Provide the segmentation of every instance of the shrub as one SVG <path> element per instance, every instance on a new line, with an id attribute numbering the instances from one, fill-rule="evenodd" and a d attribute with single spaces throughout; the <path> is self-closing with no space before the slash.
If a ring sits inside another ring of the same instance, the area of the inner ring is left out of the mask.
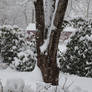
<path id="1" fill-rule="evenodd" d="M 75 33 L 70 39 L 70 40 L 67 44 L 67 49 L 65 53 L 63 55 L 60 60 L 61 69 L 64 73 L 65 72 L 72 74 L 76 74 L 80 76 L 85 76 L 92 77 L 92 23 L 91 21 L 87 21 L 80 18 L 81 19 L 75 19 L 70 21 L 70 26 L 72 26 L 78 29 L 77 33 L 76 31 Z"/>
<path id="2" fill-rule="evenodd" d="M 28 71 L 33 69 L 34 65 L 34 63 L 36 60 L 36 54 L 33 54 L 34 52 L 36 53 L 35 43 L 36 42 L 32 40 L 31 42 L 28 42 L 25 38 L 23 31 L 21 30 L 17 27 L 13 26 L 14 27 L 10 26 L 3 26 L 1 27 L 0 28 L 0 52 L 1 56 L 3 59 L 2 63 L 3 62 L 6 63 L 11 66 L 20 71 L 25 71 L 29 70 Z"/>
<path id="3" fill-rule="evenodd" d="M 14 28 L 10 26 L 3 26 L 1 27 L 0 28 L 0 51 L 2 58 L 3 56 L 3 62 L 5 63 L 9 63 L 7 64 L 13 63 L 11 62 L 15 59 L 13 58 L 16 57 L 18 52 L 19 52 L 20 47 L 24 44 L 24 41 L 20 38 L 23 38 L 21 34 L 19 32 L 21 31 L 17 28 Z"/>
<path id="4" fill-rule="evenodd" d="M 25 49 L 17 54 L 19 59 L 20 60 L 16 60 L 18 58 L 15 58 L 14 64 L 15 62 L 16 61 L 18 61 L 18 65 L 16 64 L 14 65 L 17 65 L 17 70 L 22 71 L 32 71 L 34 69 L 37 58 L 36 59 L 37 54 L 36 49 L 36 44 L 34 36 L 31 40 L 31 43 L 30 41 L 26 41 Z"/>

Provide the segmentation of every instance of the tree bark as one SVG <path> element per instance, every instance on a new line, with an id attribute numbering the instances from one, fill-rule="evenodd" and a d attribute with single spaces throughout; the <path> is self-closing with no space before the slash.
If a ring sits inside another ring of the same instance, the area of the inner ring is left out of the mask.
<path id="1" fill-rule="evenodd" d="M 37 29 L 38 29 L 36 38 L 37 48 L 37 64 L 39 67 L 42 73 L 43 78 L 44 82 L 49 83 L 51 83 L 53 85 L 58 85 L 59 69 L 57 65 L 57 59 L 56 61 L 57 53 L 58 46 L 61 30 L 62 32 L 62 24 L 64 17 L 66 9 L 68 2 L 68 0 L 59 0 L 59 1 L 56 13 L 55 15 L 54 24 L 56 28 L 55 30 L 52 30 L 50 37 L 50 39 L 47 51 L 45 52 L 47 53 L 43 53 L 40 51 L 40 47 L 44 42 L 45 35 L 44 37 L 45 30 L 45 26 L 44 13 L 43 0 L 37 0 L 35 3 L 36 19 L 36 25 Z"/>

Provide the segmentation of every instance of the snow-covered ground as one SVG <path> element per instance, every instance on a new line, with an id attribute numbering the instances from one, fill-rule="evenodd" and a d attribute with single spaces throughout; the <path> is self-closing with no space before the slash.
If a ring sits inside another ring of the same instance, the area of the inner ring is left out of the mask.
<path id="1" fill-rule="evenodd" d="M 0 70 L 0 79 L 4 87 L 6 84 L 7 80 L 16 80 L 14 81 L 18 80 L 18 81 L 22 79 L 22 81 L 23 79 L 26 85 L 31 85 L 31 88 L 35 90 L 36 86 L 37 81 L 38 82 L 42 82 L 43 81 L 41 75 L 41 74 L 38 67 L 36 66 L 35 70 L 32 72 L 21 72 L 15 71 L 9 68 L 5 70 Z M 64 86 L 66 88 L 70 87 L 69 88 L 70 92 L 92 92 L 92 78 L 88 78 L 80 77 L 73 75 L 71 75 L 60 73 L 59 83 L 60 87 L 64 88 L 62 87 Z"/>
<path id="2" fill-rule="evenodd" d="M 24 80 L 26 84 L 31 83 L 33 83 L 37 81 L 42 81 L 41 73 L 38 67 L 36 66 L 34 70 L 35 71 L 29 72 L 20 72 L 13 70 L 10 68 L 8 68 L 4 70 L 0 70 L 0 80 L 2 81 L 3 85 L 5 85 L 7 80 L 10 79 L 17 79 L 15 78 L 19 79 L 23 79 Z"/>
<path id="3" fill-rule="evenodd" d="M 92 92 L 92 78 L 80 77 L 74 75 L 62 74 L 62 73 L 60 73 L 60 85 L 64 84 L 65 81 L 65 79 L 67 82 L 66 82 L 66 87 L 68 87 L 68 85 L 70 90 L 72 90 L 72 92 Z M 77 91 L 76 91 L 77 90 Z M 79 90 L 79 91 L 78 91 Z"/>

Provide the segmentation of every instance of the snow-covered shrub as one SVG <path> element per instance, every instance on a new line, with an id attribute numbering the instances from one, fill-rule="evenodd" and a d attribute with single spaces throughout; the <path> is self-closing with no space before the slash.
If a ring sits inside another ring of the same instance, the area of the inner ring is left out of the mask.
<path id="1" fill-rule="evenodd" d="M 3 62 L 5 63 L 9 63 L 7 64 L 13 63 L 11 62 L 15 59 L 13 58 L 17 56 L 17 51 L 18 53 L 19 49 L 23 44 L 24 43 L 21 38 L 23 38 L 21 34 L 19 34 L 20 31 L 19 30 L 16 26 L 16 29 L 14 26 L 14 28 L 10 26 L 4 26 L 0 27 L 0 53 L 2 58 L 3 56 Z"/>
<path id="2" fill-rule="evenodd" d="M 26 41 L 25 48 L 25 49 L 17 54 L 19 59 L 15 58 L 14 64 L 15 64 L 16 67 L 17 65 L 17 70 L 22 71 L 32 71 L 33 70 L 35 66 L 37 53 L 36 54 L 36 49 L 35 38 L 34 38 L 30 40 L 32 41 L 30 42 L 31 41 Z M 18 61 L 18 62 L 17 63 L 17 61 Z"/>
<path id="3" fill-rule="evenodd" d="M 31 39 L 27 39 L 28 36 L 26 34 L 25 39 L 24 46 L 20 48 L 22 48 L 22 49 L 18 54 L 17 52 L 17 57 L 15 57 L 13 62 L 12 62 L 15 67 L 16 65 L 16 69 L 20 71 L 32 71 L 33 70 L 35 66 L 37 53 L 36 52 L 36 45 L 35 36 L 31 35 Z M 30 35 L 29 34 L 29 36 L 30 36 Z"/>
<path id="4" fill-rule="evenodd" d="M 75 33 L 70 39 L 70 40 L 67 45 L 67 49 L 65 53 L 61 58 L 60 60 L 61 68 L 62 71 L 65 72 L 72 74 L 76 74 L 80 76 L 85 76 L 92 77 L 92 23 L 91 21 L 87 21 L 82 19 L 75 19 L 70 21 L 70 26 L 72 26 L 78 29 L 77 33 L 76 31 Z"/>
<path id="5" fill-rule="evenodd" d="M 20 71 L 29 71 L 33 70 L 36 60 L 36 50 L 35 43 L 35 39 L 32 39 L 30 42 L 26 40 L 26 38 L 24 32 L 22 30 L 15 26 L 11 27 L 13 26 L 5 26 L 7 25 L 0 27 L 0 54 L 3 59 L 2 63 L 3 62 L 6 63 L 12 67 Z"/>

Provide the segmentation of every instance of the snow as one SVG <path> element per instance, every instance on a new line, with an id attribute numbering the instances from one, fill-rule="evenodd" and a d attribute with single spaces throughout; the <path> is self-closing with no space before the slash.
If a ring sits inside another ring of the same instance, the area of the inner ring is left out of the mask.
<path id="1" fill-rule="evenodd" d="M 40 45 L 40 50 L 43 54 L 45 52 L 47 48 L 49 43 L 49 39 L 45 40 L 44 39 L 44 43 L 41 47 Z"/>
<path id="2" fill-rule="evenodd" d="M 92 35 L 90 36 L 86 35 L 86 36 L 80 38 L 80 42 L 81 41 L 85 39 L 92 41 Z"/>
<path id="3" fill-rule="evenodd" d="M 0 70 L 5 69 L 9 66 L 8 65 L 4 63 L 0 62 Z"/>
<path id="4" fill-rule="evenodd" d="M 51 20 L 53 15 L 54 8 L 52 7 L 54 3 L 54 1 L 52 0 L 45 0 L 43 1 L 44 3 L 44 8 L 45 20 L 45 24 L 46 28 L 49 28 L 51 24 Z"/>
<path id="5" fill-rule="evenodd" d="M 51 31 L 56 29 L 55 25 L 54 24 L 55 15 L 58 7 L 59 0 L 56 0 L 55 5 L 55 9 L 52 17 L 51 24 L 51 25 L 48 31 L 48 35 L 46 36 L 48 36 L 46 40 L 45 40 L 43 44 L 40 48 L 41 52 L 44 53 L 44 50 L 45 52 L 48 47 L 49 42 L 51 33 Z"/>
<path id="6" fill-rule="evenodd" d="M 23 79 L 26 85 L 27 84 L 33 83 L 34 85 L 34 82 L 39 81 L 43 81 L 41 75 L 41 73 L 38 67 L 36 66 L 38 65 L 36 65 L 34 70 L 31 72 L 20 72 L 13 70 L 10 68 L 8 68 L 4 70 L 0 70 L 0 78 L 3 83 L 3 85 L 5 85 L 7 80 L 12 79 Z"/>
<path id="7" fill-rule="evenodd" d="M 55 15 L 58 7 L 59 0 L 56 0 L 55 4 L 55 8 L 52 18 L 51 24 L 50 28 L 48 32 L 50 32 L 48 34 L 48 38 L 50 38 L 51 31 L 56 29 L 56 28 L 54 24 Z"/>
<path id="8" fill-rule="evenodd" d="M 35 23 L 31 23 L 27 26 L 26 30 L 29 30 L 36 31 L 36 24 Z"/>
<path id="9" fill-rule="evenodd" d="M 58 47 L 61 52 L 65 52 L 67 48 L 65 43 L 59 43 Z"/>
<path id="10" fill-rule="evenodd" d="M 53 28 L 55 29 L 56 28 L 54 24 L 55 14 L 56 14 L 59 2 L 59 0 L 56 0 L 55 4 L 55 8 L 52 19 L 51 24 L 50 31 L 54 29 Z"/>
<path id="11" fill-rule="evenodd" d="M 21 79 L 8 79 L 5 86 L 5 92 L 23 92 L 23 91 L 25 84 L 23 80 Z"/>
<path id="12" fill-rule="evenodd" d="M 2 25 L 4 26 L 0 26 L 0 30 L 1 28 L 5 28 L 9 30 L 13 29 L 13 27 L 9 25 Z"/>
<path id="13" fill-rule="evenodd" d="M 63 85 L 64 82 L 65 82 L 65 78 L 67 81 L 65 86 L 67 88 L 70 85 L 69 90 L 73 92 L 92 92 L 92 78 L 80 77 L 74 75 L 69 75 L 69 74 L 62 74 L 62 73 L 60 73 L 60 85 Z M 78 91 L 79 89 L 80 91 Z M 75 91 L 74 90 L 75 90 Z M 77 91 L 76 91 L 77 90 Z"/>
<path id="14" fill-rule="evenodd" d="M 0 81 L 0 92 L 4 91 L 3 90 L 3 86 L 1 80 Z"/>
<path id="15" fill-rule="evenodd" d="M 76 28 L 70 27 L 66 27 L 62 30 L 65 32 L 76 32 L 78 30 Z"/>
<path id="16" fill-rule="evenodd" d="M 10 89 L 14 91 L 12 92 L 23 92 L 21 91 L 18 90 L 25 90 L 28 92 L 35 92 L 31 90 L 36 90 L 36 88 L 40 90 L 40 89 L 44 90 L 46 89 L 46 88 L 44 89 L 40 86 L 43 85 L 44 88 L 45 82 L 44 84 L 41 76 L 41 73 L 38 67 L 37 66 L 36 64 L 35 70 L 32 72 L 21 72 L 15 71 L 9 68 L 5 70 L 0 70 L 0 77 L 2 84 L 5 88 L 5 90 L 9 89 L 10 91 Z M 80 77 L 79 77 L 75 75 L 63 74 L 65 73 L 60 72 L 59 81 L 59 83 L 58 90 L 61 89 L 62 89 L 62 91 L 63 92 L 64 92 L 63 89 L 67 92 L 92 92 L 92 78 Z M 51 92 L 50 90 L 52 90 L 52 88 L 49 89 L 49 91 L 43 91 L 46 92 Z M 47 88 L 51 85 L 49 84 L 47 84 Z M 57 92 L 61 92 L 61 91 L 59 91 Z M 23 86 L 26 85 L 25 87 Z M 66 91 L 68 90 L 70 91 Z M 22 91 L 24 92 L 26 91 Z M 41 92 L 43 92 L 42 90 Z M 36 86 L 37 85 L 39 86 Z"/>

